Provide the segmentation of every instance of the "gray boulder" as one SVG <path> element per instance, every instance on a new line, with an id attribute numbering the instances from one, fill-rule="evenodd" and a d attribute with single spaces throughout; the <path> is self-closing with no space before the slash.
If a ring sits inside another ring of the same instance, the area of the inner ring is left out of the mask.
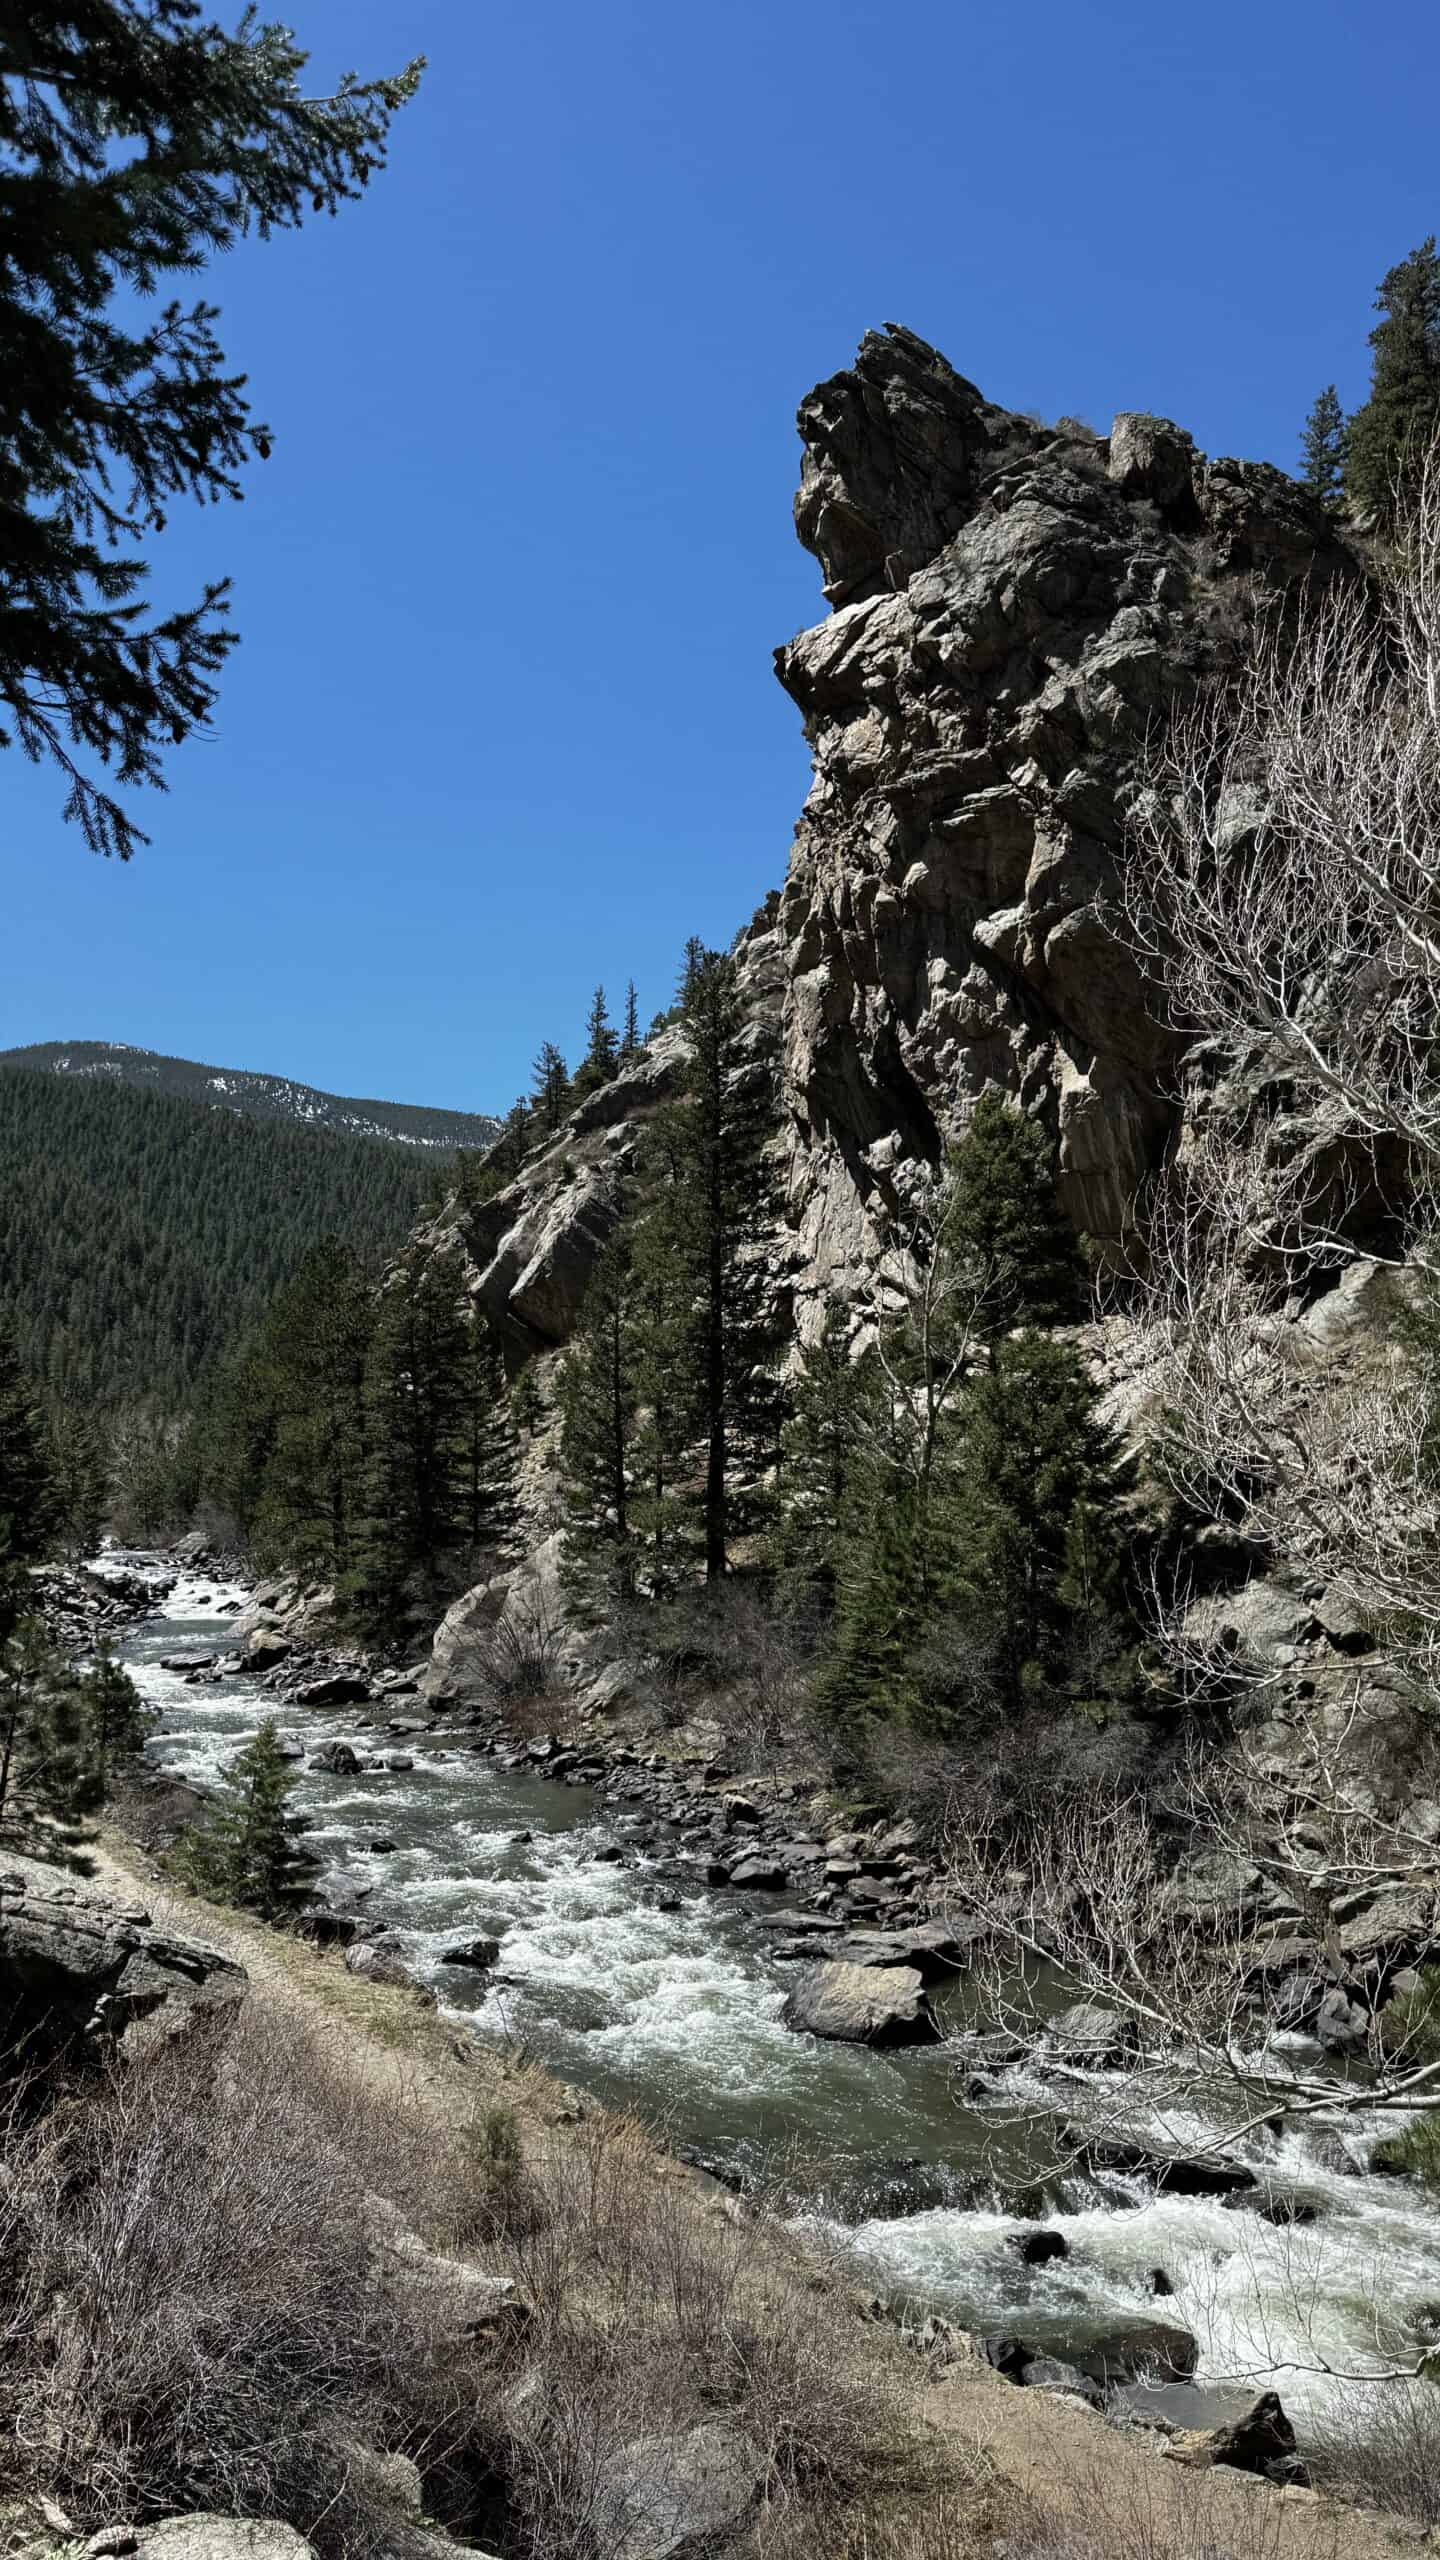
<path id="1" fill-rule="evenodd" d="M 1097 2002 L 1077 2002 L 1050 2023 L 1046 2033 L 1054 2050 L 1069 2062 L 1103 2068 L 1121 2063 L 1133 2050 L 1136 2039 L 1131 2021 Z"/>
<path id="2" fill-rule="evenodd" d="M 908 1966 L 868 1967 L 839 1961 L 800 1966 L 781 2013 L 786 2026 L 827 2039 L 883 2046 L 903 2045 L 936 2040 L 940 2032 L 929 2005 L 919 1971 Z"/>
<path id="3" fill-rule="evenodd" d="M 466 1967 L 476 1970 L 487 1969 L 499 1960 L 500 1941 L 492 1936 L 479 1935 L 442 1950 L 439 1961 L 445 1965 Z"/>
<path id="4" fill-rule="evenodd" d="M 757 2446 L 716 2421 L 682 2431 L 640 2438 L 619 2451 L 602 2493 L 601 2549 L 624 2555 L 624 2560 L 682 2560 L 717 2549 L 740 2527 L 758 2500 L 767 2466 Z"/>
<path id="5" fill-rule="evenodd" d="M 277 1666 L 287 1660 L 294 1649 L 291 1638 L 274 1625 L 260 1625 L 245 1636 L 241 1649 L 245 1664 L 252 1669 L 266 1669 Z"/>
<path id="6" fill-rule="evenodd" d="M 172 2517 L 136 2527 L 134 2541 L 108 2542 L 108 2551 L 131 2551 L 137 2560 L 315 2560 L 313 2546 L 292 2527 L 277 2520 L 254 2520 L 198 2514 Z"/>
<path id="7" fill-rule="evenodd" d="M 336 1671 L 324 1674 L 301 1684 L 294 1691 L 295 1703 L 308 1706 L 331 1706 L 355 1703 L 365 1700 L 371 1694 L 366 1679 L 358 1673 Z"/>
<path id="8" fill-rule="evenodd" d="M 352 1776 L 360 1774 L 362 1765 L 359 1755 L 350 1744 L 341 1740 L 325 1743 L 311 1755 L 309 1765 L 311 1769 L 337 1775 Z"/>
<path id="9" fill-rule="evenodd" d="M 91 2045 L 176 2032 L 203 2019 L 222 2020 L 244 1994 L 247 1978 L 243 1967 L 199 1942 L 153 1926 L 146 1909 L 37 1861 L 6 1855 L 0 1862 L 0 2046 L 26 2040 L 29 2051 L 56 2049 L 76 2040 Z"/>

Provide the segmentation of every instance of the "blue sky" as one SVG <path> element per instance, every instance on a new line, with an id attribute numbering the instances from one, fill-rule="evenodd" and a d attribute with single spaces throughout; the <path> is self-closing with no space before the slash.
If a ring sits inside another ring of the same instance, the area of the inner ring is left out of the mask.
<path id="1" fill-rule="evenodd" d="M 545 1036 L 574 1052 L 595 980 L 664 1004 L 686 934 L 724 942 L 782 871 L 808 773 L 796 716 L 772 677 L 771 649 L 822 611 L 818 571 L 792 538 L 796 401 L 890 318 L 930 338 L 993 399 L 1106 426 L 1116 408 L 1149 407 L 1182 420 L 1206 449 L 1293 460 L 1299 424 L 1322 383 L 1363 396 L 1371 299 L 1380 273 L 1440 223 L 1440 21 L 1432 1 L 1248 0 L 1179 11 L 1145 0 L 734 1 L 716 13 L 655 1 L 293 0 L 317 80 L 429 54 L 426 85 L 397 128 L 390 167 L 361 206 L 223 262 L 206 285 L 277 442 L 241 507 L 176 518 L 156 557 L 156 592 L 179 599 L 216 571 L 234 575 L 239 630 L 213 734 L 174 755 L 168 796 L 147 795 L 152 845 L 126 868 L 98 861 L 60 820 L 58 780 L 7 755 L 7 944 L 0 958 L 0 1041 L 105 1036 L 391 1098 L 503 1108 Z"/>

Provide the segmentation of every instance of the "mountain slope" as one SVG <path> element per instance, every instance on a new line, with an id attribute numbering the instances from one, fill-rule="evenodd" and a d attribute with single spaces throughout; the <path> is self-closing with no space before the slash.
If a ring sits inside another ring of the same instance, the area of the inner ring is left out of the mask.
<path id="1" fill-rule="evenodd" d="M 377 1259 L 400 1242 L 448 1160 L 363 1138 L 236 1117 L 203 1104 L 110 1081 L 0 1069 L 0 1318 L 14 1327 L 23 1358 L 49 1391 L 104 1406 L 150 1400 L 172 1411 L 183 1405 L 201 1369 L 254 1321 L 312 1242 L 333 1234 Z"/>
<path id="2" fill-rule="evenodd" d="M 43 1042 L 0 1052 L 0 1066 L 78 1080 L 110 1082 L 222 1109 L 248 1118 L 432 1150 L 487 1147 L 498 1134 L 501 1123 L 495 1116 L 335 1095 L 278 1075 L 208 1065 L 111 1041 Z"/>

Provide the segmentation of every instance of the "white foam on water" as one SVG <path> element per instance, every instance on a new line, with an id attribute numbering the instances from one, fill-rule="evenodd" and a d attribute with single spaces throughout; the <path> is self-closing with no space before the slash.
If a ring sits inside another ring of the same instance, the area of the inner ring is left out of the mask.
<path id="1" fill-rule="evenodd" d="M 343 1738 L 366 1758 L 394 1747 L 412 1758 L 412 1770 L 355 1780 L 303 1768 L 294 1800 L 314 1823 L 306 1838 L 331 1868 L 373 1886 L 366 1910 L 394 1929 L 451 2014 L 485 2035 L 519 2033 L 568 2072 L 635 2095 L 636 2102 L 768 2149 L 796 2140 L 824 2159 L 936 2153 L 936 2126 L 955 2166 L 977 2159 L 977 2126 L 961 2110 L 950 2146 L 941 2056 L 888 2055 L 799 2036 L 780 2023 L 786 1985 L 730 1902 L 696 1893 L 671 1913 L 645 1898 L 650 1871 L 632 1855 L 622 1864 L 596 1857 L 604 1831 L 567 1790 L 524 1796 L 535 1772 L 508 1773 L 468 1752 L 437 1762 L 411 1737 L 342 1728 L 333 1715 L 276 1700 L 244 1673 L 212 1690 L 158 1667 L 167 1642 L 154 1621 L 125 1647 L 136 1684 L 162 1718 L 152 1756 L 179 1775 L 211 1787 L 266 1715 L 307 1751 Z M 1320 2220 L 1282 2228 L 1214 2199 L 1149 2194 L 1138 2180 L 1115 2182 L 1127 2205 L 1094 2201 L 1045 2219 L 1069 2244 L 1066 2258 L 1026 2269 L 1013 2242 L 1033 2226 L 997 2211 L 944 2207 L 846 2228 L 814 2208 L 807 2218 L 852 2255 L 867 2281 L 991 2329 L 1156 2319 L 1186 2326 L 1199 2341 L 1201 2378 L 1277 2388 L 1296 2415 L 1318 2410 L 1334 2386 L 1313 2371 L 1318 2360 L 1355 2374 L 1389 2361 L 1407 2312 L 1440 2298 L 1440 2218 L 1411 2187 L 1345 2170 L 1394 2119 L 1338 2114 L 1332 2128 L 1248 2138 L 1242 2153 L 1266 2184 L 1316 2203 Z M 1118 2098 L 1136 2136 L 1183 2150 L 1213 2143 L 1217 2126 L 1200 2105 L 1146 2111 L 1146 2093 L 1112 2074 L 1048 2073 L 1032 2059 L 1008 2077 L 1007 2098 L 1080 2115 L 1091 2101 L 1113 2118 Z M 197 1615 L 198 1599 L 245 1598 L 240 1587 L 187 1576 L 161 1601 L 158 1614 L 199 1650 L 227 1651 L 230 1621 Z M 505 1982 L 476 1983 L 439 1959 L 463 1934 L 497 1936 Z M 367 1852 L 365 1837 L 395 1837 L 395 1853 Z M 1150 2277 L 1161 2266 L 1175 2291 L 1157 2299 Z"/>

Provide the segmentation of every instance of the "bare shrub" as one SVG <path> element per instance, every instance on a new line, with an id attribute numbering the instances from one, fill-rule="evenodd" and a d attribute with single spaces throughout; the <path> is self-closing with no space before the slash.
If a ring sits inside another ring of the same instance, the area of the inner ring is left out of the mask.
<path id="1" fill-rule="evenodd" d="M 610 1633 L 617 1657 L 630 1662 L 672 1722 L 699 1712 L 746 1755 L 749 1766 L 774 1772 L 796 1758 L 814 1759 L 820 1740 L 810 1701 L 819 1632 L 818 1615 L 803 1608 L 780 1608 L 759 1585 L 737 1576 L 717 1585 L 694 1588 L 659 1604 L 637 1605 L 618 1615 Z"/>
<path id="2" fill-rule="evenodd" d="M 1383 2393 L 1353 2392 L 1328 2408 L 1323 2435 L 1306 2455 L 1315 2481 L 1358 2503 L 1410 2517 L 1430 2526 L 1440 2525 L 1440 2383 L 1424 2377 L 1387 2388 Z"/>
<path id="3" fill-rule="evenodd" d="M 609 2511 L 618 2448 L 718 2420 L 753 2453 L 771 2508 L 803 2500 L 807 2512 L 864 2495 L 925 2464 L 914 2407 L 915 2378 L 901 2351 L 867 2332 L 852 2354 L 829 2291 L 813 2289 L 779 2231 L 726 2205 L 706 2214 L 687 2181 L 658 2173 L 649 2137 L 621 2119 L 599 2119 L 546 2161 L 538 2176 L 544 2208 L 536 2230 L 514 2243 L 509 2262 L 534 2308 L 529 2379 L 520 2388 L 525 2411 L 512 2452 L 512 2489 L 547 2558 L 589 2553 Z"/>
<path id="4" fill-rule="evenodd" d="M 408 2212 L 427 2210 L 435 2188 L 418 2122 L 357 2092 L 283 2013 L 248 2008 L 228 2045 L 197 2037 L 69 2089 L 9 2148 L 0 2234 L 8 2306 L 0 2333 L 0 2419 L 17 2487 L 52 2494 L 87 2527 L 191 2506 L 288 2518 L 338 2560 L 407 2549 L 406 2532 L 358 2448 L 392 2447 L 434 2458 L 453 2455 L 473 2431 L 474 2384 L 467 2355 L 444 2342 L 433 2297 L 373 2278 L 370 2223 L 376 2193 Z"/>
<path id="5" fill-rule="evenodd" d="M 564 1698 L 568 1688 L 567 1660 L 570 1638 L 564 1617 L 543 1592 L 523 1592 L 513 1598 L 498 1621 L 475 1641 L 475 1668 L 480 1689 L 511 1720 L 524 1708 Z"/>

